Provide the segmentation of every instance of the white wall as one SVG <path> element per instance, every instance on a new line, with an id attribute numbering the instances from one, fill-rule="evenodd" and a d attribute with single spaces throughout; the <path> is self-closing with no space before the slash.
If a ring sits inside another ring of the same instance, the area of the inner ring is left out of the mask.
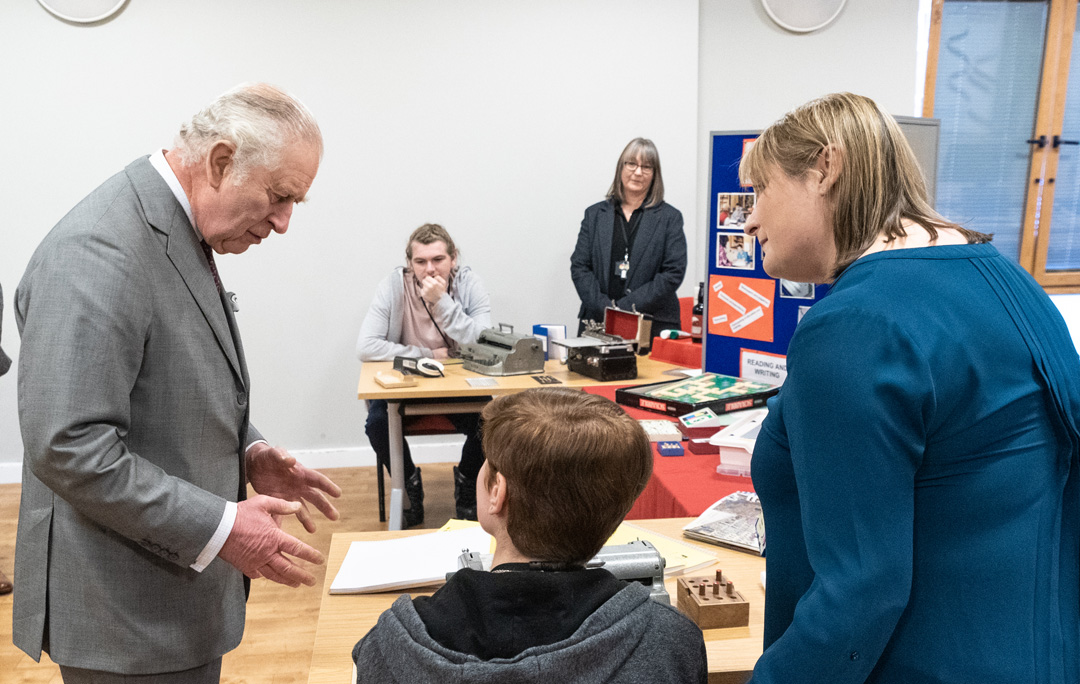
<path id="1" fill-rule="evenodd" d="M 1069 294 L 1067 295 L 1052 295 L 1051 299 L 1058 307 L 1062 314 L 1069 329 L 1075 345 L 1080 349 L 1080 294 Z"/>
<path id="2" fill-rule="evenodd" d="M 56 20 L 30 0 L 0 3 L 0 77 L 4 106 L 0 131 L 0 231 L 0 282 L 6 287 L 3 346 L 15 358 L 20 350 L 10 301 L 29 256 L 47 230 L 88 191 L 137 156 L 169 144 L 179 123 L 220 92 L 243 80 L 269 80 L 294 92 L 314 110 L 324 130 L 327 152 L 308 204 L 297 209 L 289 234 L 218 263 L 228 287 L 239 292 L 241 323 L 254 385 L 254 417 L 261 429 L 314 465 L 370 462 L 356 390 L 355 336 L 375 285 L 402 257 L 404 238 L 425 220 L 444 223 L 491 290 L 495 319 L 524 327 L 539 321 L 573 323 L 577 302 L 569 277 L 569 256 L 584 207 L 603 197 L 622 146 L 637 134 L 653 138 L 660 148 L 669 200 L 684 213 L 692 258 L 683 293 L 692 293 L 702 273 L 709 130 L 759 128 L 808 98 L 843 88 L 872 95 L 898 115 L 912 113 L 918 0 L 851 0 L 834 26 L 806 37 L 776 29 L 755 0 L 556 0 L 532 4 L 491 0 L 190 0 L 184 3 L 131 0 L 119 18 L 101 26 L 77 27 Z M 17 481 L 20 453 L 14 372 L 0 381 L 0 481 Z"/>
<path id="3" fill-rule="evenodd" d="M 491 290 L 494 319 L 529 329 L 534 322 L 574 322 L 578 302 L 569 277 L 569 258 L 585 206 L 603 198 L 622 147 L 638 134 L 652 138 L 660 148 L 670 202 L 683 210 L 689 228 L 695 225 L 698 0 L 563 0 L 529 4 L 491 0 L 295 0 L 159 2 L 132 0 L 118 18 L 101 26 L 79 27 L 59 22 L 32 1 L 0 3 L 0 81 L 4 105 L 0 134 L 3 247 L 0 251 L 0 281 L 6 289 L 3 346 L 13 358 L 20 350 L 11 303 L 25 264 L 45 232 L 86 193 L 137 156 L 170 144 L 179 123 L 227 87 L 248 80 L 274 81 L 308 103 L 323 127 L 327 152 L 307 205 L 297 208 L 290 231 L 241 256 L 218 259 L 225 284 L 239 294 L 240 318 L 253 384 L 254 420 L 275 441 L 306 452 L 367 449 L 356 390 L 355 338 L 375 284 L 400 262 L 408 232 L 427 220 L 444 223 Z M 14 373 L 0 380 L 0 481 L 16 481 L 20 454 Z"/>

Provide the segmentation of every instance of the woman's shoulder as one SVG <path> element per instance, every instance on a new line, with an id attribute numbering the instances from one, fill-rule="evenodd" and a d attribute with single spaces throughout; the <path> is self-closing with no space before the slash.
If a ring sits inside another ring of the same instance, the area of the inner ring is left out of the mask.
<path id="1" fill-rule="evenodd" d="M 612 200 L 608 199 L 603 200 L 595 203 L 586 208 L 585 212 L 586 216 L 593 214 L 607 212 L 611 212 L 613 208 Z"/>
<path id="2" fill-rule="evenodd" d="M 680 211 L 672 205 L 663 200 L 662 202 L 652 207 L 650 207 L 646 210 L 653 212 L 662 217 L 667 217 L 672 218 L 677 217 L 681 218 L 682 215 Z"/>
<path id="3" fill-rule="evenodd" d="M 796 329 L 824 325 L 837 325 L 841 327 L 851 322 L 852 317 L 866 317 L 878 320 L 893 318 L 898 312 L 898 308 L 916 304 L 909 298 L 895 297 L 893 292 L 884 291 L 870 287 L 833 288 L 826 296 L 813 304 L 800 321 Z"/>
<path id="4" fill-rule="evenodd" d="M 808 344 L 837 350 L 901 348 L 921 349 L 927 354 L 943 343 L 954 344 L 963 331 L 957 327 L 956 307 L 969 306 L 961 295 L 943 289 L 926 285 L 921 289 L 917 286 L 920 279 L 907 272 L 904 279 L 891 279 L 886 273 L 859 283 L 852 279 L 833 289 L 819 301 L 813 304 L 796 326 L 790 348 L 801 348 Z"/>

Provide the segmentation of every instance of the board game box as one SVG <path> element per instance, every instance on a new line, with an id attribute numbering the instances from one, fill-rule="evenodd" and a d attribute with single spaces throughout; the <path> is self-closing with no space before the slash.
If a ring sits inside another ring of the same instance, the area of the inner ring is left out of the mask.
<path id="1" fill-rule="evenodd" d="M 717 414 L 762 406 L 767 399 L 779 392 L 779 386 L 713 373 L 704 373 L 696 377 L 624 388 L 616 390 L 616 402 L 631 407 L 654 411 L 668 415 L 679 416 L 707 407 Z"/>

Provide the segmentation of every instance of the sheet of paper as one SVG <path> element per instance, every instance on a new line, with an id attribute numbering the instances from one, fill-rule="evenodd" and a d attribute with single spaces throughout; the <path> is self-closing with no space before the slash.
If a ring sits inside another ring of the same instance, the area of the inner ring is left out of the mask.
<path id="1" fill-rule="evenodd" d="M 605 545 L 619 545 L 629 543 L 638 539 L 650 542 L 666 560 L 665 576 L 673 576 L 690 572 L 708 566 L 716 561 L 716 555 L 662 534 L 650 531 L 625 521 L 623 521 Z"/>
<path id="2" fill-rule="evenodd" d="M 464 520 L 454 518 L 450 518 L 438 531 L 451 531 L 465 529 L 475 529 L 480 527 L 480 523 L 476 521 Z M 494 548 L 494 539 L 492 542 L 492 548 Z"/>
<path id="3" fill-rule="evenodd" d="M 703 370 L 699 368 L 697 369 L 673 369 L 662 372 L 662 375 L 681 378 L 690 378 L 699 376 L 703 374 Z"/>
<path id="4" fill-rule="evenodd" d="M 352 543 L 330 589 L 330 594 L 367 593 L 435 584 L 444 582 L 446 574 L 458 570 L 457 561 L 464 549 L 488 554 L 492 550 L 493 538 L 478 526 L 378 541 L 360 541 Z"/>

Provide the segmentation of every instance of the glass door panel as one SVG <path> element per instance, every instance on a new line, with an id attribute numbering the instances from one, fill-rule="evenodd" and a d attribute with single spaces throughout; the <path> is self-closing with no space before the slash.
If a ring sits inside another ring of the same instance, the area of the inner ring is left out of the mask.
<path id="1" fill-rule="evenodd" d="M 942 121 L 936 209 L 947 218 L 982 232 L 994 234 L 998 251 L 1018 262 L 1029 187 L 1028 179 L 1032 153 L 1040 148 L 1030 142 L 1034 137 L 1049 1 L 1015 2 L 963 2 L 946 0 L 943 6 L 933 115 Z"/>

